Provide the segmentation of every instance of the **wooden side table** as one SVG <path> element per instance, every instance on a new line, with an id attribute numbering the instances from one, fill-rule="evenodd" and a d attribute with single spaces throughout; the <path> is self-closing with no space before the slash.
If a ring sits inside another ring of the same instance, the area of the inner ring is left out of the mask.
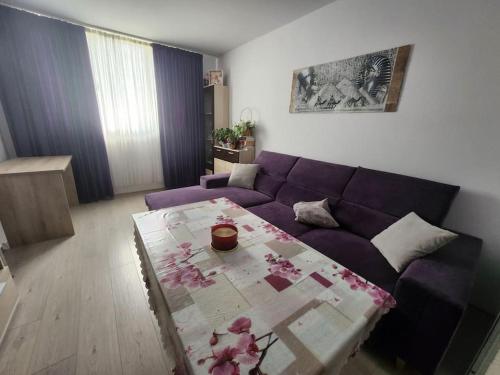
<path id="1" fill-rule="evenodd" d="M 71 156 L 51 156 L 49 157 L 34 157 L 10 159 L 0 164 L 0 218 L 7 238 L 11 247 L 67 236 L 75 234 L 70 212 L 70 206 L 78 204 L 78 199 L 71 164 Z"/>

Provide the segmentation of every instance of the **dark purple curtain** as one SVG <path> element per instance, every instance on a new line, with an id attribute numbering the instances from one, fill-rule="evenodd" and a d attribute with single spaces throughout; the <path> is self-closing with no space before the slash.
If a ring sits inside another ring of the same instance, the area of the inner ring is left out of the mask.
<path id="1" fill-rule="evenodd" d="M 113 191 L 108 162 L 98 109 L 84 28 L 63 22 L 0 6 L 0 97 L 9 126 L 14 145 L 18 156 L 39 156 L 73 154 L 72 164 L 79 198 L 82 203 L 112 197 Z"/>
<path id="2" fill-rule="evenodd" d="M 203 80 L 202 55 L 155 44 L 153 46 L 158 106 L 162 160 L 165 186 L 169 189 L 199 184 L 199 177 L 204 174 L 204 135 L 203 112 Z"/>

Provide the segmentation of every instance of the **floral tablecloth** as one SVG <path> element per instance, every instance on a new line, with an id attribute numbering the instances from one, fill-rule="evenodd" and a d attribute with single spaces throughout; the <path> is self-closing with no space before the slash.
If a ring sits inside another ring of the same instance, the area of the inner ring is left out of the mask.
<path id="1" fill-rule="evenodd" d="M 349 358 L 354 355 L 382 315 L 396 304 L 391 295 L 303 243 L 225 198 L 207 201 L 133 215 L 136 229 L 136 243 L 141 260 L 144 278 L 149 289 L 150 303 L 157 315 L 163 335 L 173 342 L 176 359 L 176 373 L 224 375 L 237 374 L 337 374 Z M 232 223 L 239 228 L 239 244 L 237 249 L 226 253 L 211 250 L 210 227 L 216 223 Z"/>

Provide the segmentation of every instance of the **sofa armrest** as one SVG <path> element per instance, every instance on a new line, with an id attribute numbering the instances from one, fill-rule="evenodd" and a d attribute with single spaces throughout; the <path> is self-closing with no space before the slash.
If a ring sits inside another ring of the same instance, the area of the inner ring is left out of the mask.
<path id="1" fill-rule="evenodd" d="M 230 173 L 217 173 L 219 174 L 205 175 L 200 177 L 200 184 L 203 188 L 208 189 L 222 187 L 228 186 L 227 185 L 229 179 Z"/>
<path id="2" fill-rule="evenodd" d="M 465 234 L 460 236 L 433 254 L 412 262 L 401 275 L 395 287 L 394 296 L 398 305 L 398 309 L 412 325 L 414 332 L 412 336 L 401 350 L 400 356 L 424 374 L 433 373 L 442 358 L 467 306 L 473 284 L 482 243 L 480 239 Z"/>
<path id="3" fill-rule="evenodd" d="M 482 246 L 482 240 L 468 235 L 461 234 L 458 238 L 452 241 L 435 253 L 413 261 L 402 273 L 396 285 L 394 295 L 401 298 L 404 304 L 414 304 L 407 300 L 406 291 L 410 289 L 423 291 L 426 295 L 430 295 L 460 309 L 466 308 L 475 274 L 476 266 Z"/>

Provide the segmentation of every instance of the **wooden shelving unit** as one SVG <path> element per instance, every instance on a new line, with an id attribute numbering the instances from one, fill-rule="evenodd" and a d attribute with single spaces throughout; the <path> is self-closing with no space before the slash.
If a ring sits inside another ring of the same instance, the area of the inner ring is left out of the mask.
<path id="1" fill-rule="evenodd" d="M 227 86 L 217 85 L 210 85 L 205 87 L 204 88 L 204 110 L 205 132 L 205 168 L 207 174 L 213 173 L 214 169 L 213 138 L 213 130 L 219 128 L 229 127 L 229 90 Z"/>

